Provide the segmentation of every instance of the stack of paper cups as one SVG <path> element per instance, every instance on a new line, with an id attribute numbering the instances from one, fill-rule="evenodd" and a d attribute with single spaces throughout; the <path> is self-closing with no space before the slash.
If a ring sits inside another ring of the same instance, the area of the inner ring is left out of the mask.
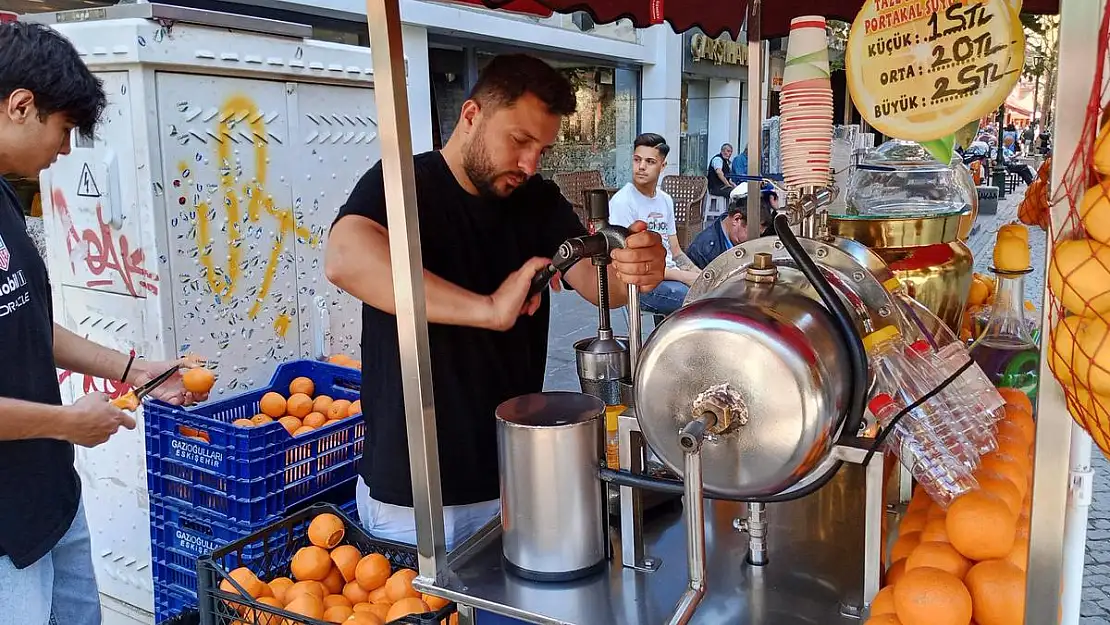
<path id="1" fill-rule="evenodd" d="M 832 129 L 833 100 L 830 78 L 825 18 L 820 16 L 805 16 L 792 19 L 781 96 L 781 142 L 783 174 L 787 187 L 825 186 L 829 184 Z"/>

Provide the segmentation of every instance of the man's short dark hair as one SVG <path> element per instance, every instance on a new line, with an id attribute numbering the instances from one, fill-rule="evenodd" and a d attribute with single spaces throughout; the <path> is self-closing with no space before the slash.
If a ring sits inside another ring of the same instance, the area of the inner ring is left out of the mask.
<path id="1" fill-rule="evenodd" d="M 569 81 L 563 74 L 540 59 L 524 54 L 506 54 L 495 57 L 481 72 L 468 98 L 491 110 L 512 105 L 526 93 L 530 93 L 544 103 L 550 112 L 561 116 L 573 114 L 576 109 L 576 99 Z"/>
<path id="2" fill-rule="evenodd" d="M 7 100 L 17 89 L 25 89 L 33 93 L 35 106 L 43 120 L 54 112 L 64 114 L 84 137 L 91 137 L 107 103 L 102 81 L 88 69 L 71 43 L 55 31 L 43 25 L 18 22 L 0 24 L 0 100 Z"/>
<path id="3" fill-rule="evenodd" d="M 659 153 L 661 157 L 666 158 L 669 153 L 670 148 L 663 136 L 655 133 L 642 133 L 635 138 L 634 143 L 634 149 L 638 147 L 647 147 L 656 149 Z"/>

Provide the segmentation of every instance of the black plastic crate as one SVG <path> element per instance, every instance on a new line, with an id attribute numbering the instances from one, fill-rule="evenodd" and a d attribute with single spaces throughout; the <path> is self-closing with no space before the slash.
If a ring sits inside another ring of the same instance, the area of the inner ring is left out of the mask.
<path id="1" fill-rule="evenodd" d="M 282 617 L 287 625 L 331 625 L 323 621 L 311 619 L 250 600 L 234 580 L 230 580 L 230 571 L 245 565 L 260 579 L 268 580 L 281 576 L 290 576 L 290 561 L 298 550 L 311 544 L 307 536 L 308 524 L 319 514 L 330 513 L 340 517 L 347 527 L 342 543 L 356 546 L 362 554 L 376 552 L 385 556 L 396 570 L 402 568 L 417 569 L 418 559 L 415 548 L 404 544 L 372 538 L 349 516 L 332 504 L 320 503 L 293 514 L 282 520 L 198 559 L 198 597 L 201 625 L 230 625 L 234 622 L 256 625 L 267 622 L 274 615 Z M 451 614 L 456 611 L 455 603 L 449 603 L 440 610 L 419 615 L 412 615 L 389 622 L 415 625 L 448 625 Z M 225 578 L 243 595 L 231 594 L 218 589 Z M 262 557 L 252 557 L 260 544 Z"/>

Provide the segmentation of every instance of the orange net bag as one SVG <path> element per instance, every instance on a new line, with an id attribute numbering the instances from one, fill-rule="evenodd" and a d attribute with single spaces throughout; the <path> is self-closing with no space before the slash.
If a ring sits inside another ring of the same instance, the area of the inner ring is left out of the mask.
<path id="1" fill-rule="evenodd" d="M 1077 149 L 1068 165 L 1059 189 L 1054 189 L 1053 203 L 1066 203 L 1067 211 L 1060 224 L 1053 215 L 1050 232 L 1054 232 L 1048 276 L 1049 304 L 1053 326 L 1048 334 L 1050 367 L 1065 392 L 1068 408 L 1075 421 L 1087 430 L 1104 454 L 1110 455 L 1110 125 L 1102 105 L 1110 96 L 1110 90 L 1104 86 L 1105 73 L 1104 64 L 1099 62 L 1096 69 L 1085 122 Z M 1097 59 L 1106 59 L 1110 40 L 1110 11 L 1110 7 L 1103 13 Z"/>

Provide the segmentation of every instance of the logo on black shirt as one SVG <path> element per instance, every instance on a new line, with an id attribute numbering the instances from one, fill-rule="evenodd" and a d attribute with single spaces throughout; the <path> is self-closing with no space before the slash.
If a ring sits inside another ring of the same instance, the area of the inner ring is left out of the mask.
<path id="1" fill-rule="evenodd" d="M 10 258 L 10 253 L 2 237 L 0 237 L 0 271 L 8 271 Z"/>

